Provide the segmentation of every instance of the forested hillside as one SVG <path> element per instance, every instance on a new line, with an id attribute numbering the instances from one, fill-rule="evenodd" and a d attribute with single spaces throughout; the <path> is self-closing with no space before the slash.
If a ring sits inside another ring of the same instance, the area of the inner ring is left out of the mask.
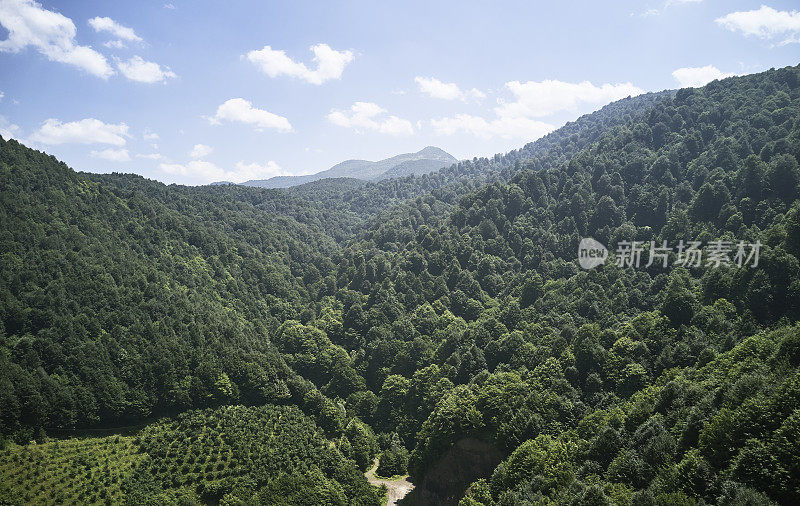
<path id="1" fill-rule="evenodd" d="M 214 503 L 222 497 L 273 504 L 290 491 L 292 504 L 370 504 L 378 498 L 361 475 L 378 455 L 383 474 L 410 474 L 417 486 L 406 502 L 473 505 L 548 504 L 794 504 L 800 488 L 800 67 L 789 67 L 685 89 L 624 99 L 509 154 L 464 162 L 431 174 L 368 183 L 340 180 L 329 186 L 318 182 L 283 191 L 221 186 L 193 188 L 163 185 L 134 176 L 77 174 L 52 157 L 0 139 L 0 424 L 6 461 L 26 444 L 77 429 L 151 423 L 124 446 L 125 461 L 136 467 L 114 491 L 132 503 L 182 501 Z M 649 244 L 718 241 L 761 243 L 758 265 L 686 266 L 647 264 Z M 592 271 L 579 268 L 576 251 L 581 237 L 593 237 L 614 251 L 621 240 L 646 243 L 640 267 L 618 267 L 612 259 Z M 454 472 L 451 464 L 463 441 L 476 441 L 503 457 L 492 473 L 461 469 L 462 487 L 433 481 Z M 31 501 L 19 495 L 25 479 L 6 484 L 9 501 Z M 274 446 L 292 457 L 285 462 L 263 447 Z"/>

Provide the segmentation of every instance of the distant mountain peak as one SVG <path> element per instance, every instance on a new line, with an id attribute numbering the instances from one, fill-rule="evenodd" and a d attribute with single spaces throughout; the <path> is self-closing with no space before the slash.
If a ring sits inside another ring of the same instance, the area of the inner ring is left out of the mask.
<path id="1" fill-rule="evenodd" d="M 353 159 L 343 161 L 326 170 L 315 174 L 299 176 L 278 176 L 263 180 L 254 180 L 246 181 L 241 185 L 269 188 L 285 188 L 328 178 L 352 178 L 370 181 L 413 175 L 419 175 L 432 172 L 457 162 L 456 158 L 440 148 L 433 146 L 428 146 L 417 152 L 401 154 L 378 161 L 373 161 Z"/>
<path id="2" fill-rule="evenodd" d="M 441 158 L 449 160 L 454 158 L 454 157 L 442 149 L 435 146 L 427 146 L 415 154 L 422 156 L 426 158 Z"/>

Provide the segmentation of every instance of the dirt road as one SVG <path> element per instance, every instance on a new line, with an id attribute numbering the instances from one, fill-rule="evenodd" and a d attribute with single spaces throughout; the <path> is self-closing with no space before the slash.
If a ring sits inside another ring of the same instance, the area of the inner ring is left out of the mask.
<path id="1" fill-rule="evenodd" d="M 396 479 L 386 479 L 378 478 L 375 474 L 378 464 L 378 459 L 376 458 L 373 463 L 373 466 L 364 474 L 371 485 L 378 486 L 384 484 L 388 490 L 388 501 L 387 506 L 394 506 L 411 491 L 415 487 L 412 483 L 408 481 L 408 476 L 404 476 Z"/>

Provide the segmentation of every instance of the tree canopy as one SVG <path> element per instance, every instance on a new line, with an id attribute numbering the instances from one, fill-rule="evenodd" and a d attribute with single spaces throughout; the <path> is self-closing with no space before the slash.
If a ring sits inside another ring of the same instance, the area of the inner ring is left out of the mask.
<path id="1" fill-rule="evenodd" d="M 503 462 L 457 495 L 462 504 L 791 504 L 800 493 L 800 323 L 800 67 L 789 67 L 688 88 L 620 100 L 509 154 L 465 161 L 431 174 L 355 184 L 342 181 L 277 190 L 222 186 L 195 187 L 167 186 L 135 176 L 76 173 L 52 157 L 10 140 L 0 140 L 0 423 L 6 468 L 23 445 L 80 430 L 146 425 L 125 447 L 125 460 L 137 470 L 112 490 L 136 503 L 191 500 L 209 503 L 373 504 L 380 499 L 361 474 L 379 457 L 379 475 L 409 473 L 419 488 L 461 439 L 479 439 L 504 453 Z M 610 262 L 589 271 L 577 265 L 577 247 L 588 236 L 613 249 L 620 241 L 676 245 L 681 241 L 760 243 L 758 265 L 676 265 L 677 255 L 635 268 Z M 15 477 L 0 493 L 12 498 L 26 480 Z"/>

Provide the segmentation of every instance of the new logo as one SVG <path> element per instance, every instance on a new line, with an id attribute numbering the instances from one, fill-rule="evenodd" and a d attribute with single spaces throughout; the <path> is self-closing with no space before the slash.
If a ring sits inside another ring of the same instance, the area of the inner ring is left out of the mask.
<path id="1" fill-rule="evenodd" d="M 579 265 L 584 269 L 591 269 L 600 265 L 604 264 L 608 256 L 608 249 L 601 243 L 592 238 L 583 238 L 579 244 L 578 251 L 578 257 Z"/>

